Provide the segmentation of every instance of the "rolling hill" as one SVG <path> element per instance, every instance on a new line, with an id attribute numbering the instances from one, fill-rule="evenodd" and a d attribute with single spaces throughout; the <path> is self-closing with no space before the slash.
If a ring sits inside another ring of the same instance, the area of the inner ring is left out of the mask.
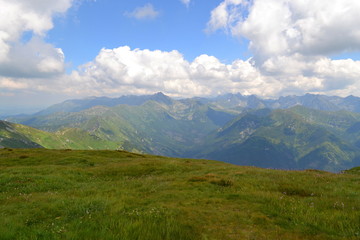
<path id="1" fill-rule="evenodd" d="M 279 239 L 318 240 L 354 240 L 359 238 L 360 229 L 359 184 L 360 177 L 358 168 L 337 174 L 320 171 L 284 171 L 244 167 L 208 160 L 177 159 L 130 153 L 122 151 L 89 151 L 30 149 L 0 149 L 0 225 L 1 239 L 76 239 L 171 240 L 203 240 L 244 239 L 275 240 Z"/>
<path id="2" fill-rule="evenodd" d="M 80 129 L 73 128 L 69 128 L 53 132 L 47 132 L 23 125 L 11 123 L 4 121 L 0 121 L 0 148 L 38 148 L 61 149 L 114 149 L 117 147 L 114 143 L 103 141 L 87 132 Z"/>

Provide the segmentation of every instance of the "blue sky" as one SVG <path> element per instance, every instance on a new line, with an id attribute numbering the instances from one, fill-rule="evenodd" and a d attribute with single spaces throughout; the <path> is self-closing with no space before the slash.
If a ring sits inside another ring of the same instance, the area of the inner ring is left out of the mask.
<path id="1" fill-rule="evenodd" d="M 320 0 L 139 0 L 130 1 L 108 0 L 20 0 L 14 1 L 0 0 L 0 115 L 34 111 L 66 99 L 93 96 L 104 96 L 115 97 L 132 94 L 150 94 L 160 91 L 174 97 L 211 96 L 228 93 L 254 94 L 268 99 L 293 94 L 299 95 L 309 93 L 345 96 L 350 94 L 360 96 L 360 29 L 357 24 L 360 20 L 360 2 L 356 0 L 334 0 L 330 1 Z"/>
<path id="2" fill-rule="evenodd" d="M 239 58 L 247 58 L 251 56 L 248 50 L 246 39 L 236 39 L 221 32 L 213 33 L 206 33 L 205 28 L 210 17 L 210 13 L 222 0 L 197 1 L 191 2 L 188 8 L 179 0 L 137 1 L 121 1 L 100 0 L 96 1 L 85 1 L 78 7 L 70 9 L 66 17 L 55 18 L 55 27 L 48 34 L 49 41 L 55 45 L 61 47 L 66 54 L 66 60 L 72 63 L 70 68 L 75 68 L 80 65 L 95 58 L 101 48 L 115 48 L 126 45 L 135 48 L 166 51 L 177 50 L 183 54 L 186 60 L 191 61 L 201 54 L 213 55 L 225 62 L 230 62 Z M 139 20 L 126 16 L 126 12 L 130 12 L 149 3 L 160 13 L 155 19 L 147 19 Z"/>

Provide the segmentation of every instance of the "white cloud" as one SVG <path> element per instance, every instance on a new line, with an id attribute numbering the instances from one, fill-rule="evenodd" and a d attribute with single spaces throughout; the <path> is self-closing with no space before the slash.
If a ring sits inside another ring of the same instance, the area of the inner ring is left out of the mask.
<path id="1" fill-rule="evenodd" d="M 217 30 L 222 29 L 226 30 L 236 23 L 236 21 L 240 21 L 242 18 L 241 11 L 241 7 L 243 4 L 246 5 L 244 1 L 242 0 L 225 0 L 216 8 L 211 12 L 211 17 L 207 25 L 207 31 L 211 32 Z"/>
<path id="2" fill-rule="evenodd" d="M 360 61 L 348 60 L 332 60 L 328 57 L 335 53 L 341 53 L 360 49 L 360 30 L 357 24 L 360 20 L 360 2 L 356 0 L 334 0 L 330 3 L 322 0 L 224 0 L 211 12 L 211 16 L 207 26 L 207 31 L 211 32 L 222 30 L 226 33 L 238 38 L 247 38 L 250 42 L 249 48 L 254 54 L 253 60 L 254 66 L 268 87 L 277 95 L 294 94 L 301 94 L 308 92 L 329 93 L 342 95 L 347 94 L 355 94 L 359 96 L 360 92 L 356 87 L 360 78 Z"/>
<path id="3" fill-rule="evenodd" d="M 168 52 L 144 50 L 136 49 L 132 50 L 128 47 L 120 47 L 115 49 L 102 49 L 94 61 L 82 66 L 80 70 L 72 73 L 71 79 L 84 86 L 87 86 L 90 91 L 94 90 L 100 93 L 125 93 L 129 91 L 133 93 L 142 92 L 154 92 L 160 90 L 178 94 L 180 93 L 193 92 L 196 87 L 193 82 L 189 78 L 189 63 L 185 60 L 179 52 L 175 51 Z"/>
<path id="4" fill-rule="evenodd" d="M 299 53 L 305 55 L 329 55 L 329 54 L 360 49 L 360 30 L 357 23 L 360 22 L 360 2 L 356 0 L 334 0 L 330 2 L 318 0 L 225 0 L 216 8 L 212 11 L 208 26 L 208 31 L 214 31 L 222 29 L 237 37 L 243 37 L 250 40 L 250 47 L 256 55 L 258 57 L 266 58 L 275 55 L 290 55 L 295 53 Z"/>
<path id="5" fill-rule="evenodd" d="M 148 3 L 149 4 L 145 4 L 143 7 L 139 7 L 134 10 L 135 11 L 130 12 L 126 12 L 125 15 L 126 16 L 138 19 L 138 20 L 149 19 L 156 19 L 154 18 L 158 17 L 159 13 L 153 6 L 152 4 Z"/>
<path id="6" fill-rule="evenodd" d="M 56 48 L 50 44 L 44 42 L 43 39 L 47 31 L 53 28 L 52 18 L 56 15 L 65 13 L 72 3 L 72 0 L 50 0 L 46 1 L 32 0 L 13 0 L 15 1 L 0 0 L 0 75 L 7 76 L 32 77 L 48 76 L 53 74 L 57 74 L 64 71 L 64 56 L 61 50 Z M 24 32 L 31 32 L 35 37 L 30 41 L 26 43 L 21 43 L 21 38 Z"/>
<path id="7" fill-rule="evenodd" d="M 81 93 L 85 95 L 128 94 L 150 93 L 161 91 L 174 96 L 204 96 L 222 94 L 229 92 L 240 92 L 246 94 L 254 94 L 265 97 L 274 97 L 279 95 L 302 94 L 306 92 L 327 93 L 333 93 L 341 88 L 341 94 L 351 91 L 346 89 L 353 89 L 353 94 L 360 94 L 360 89 L 354 92 L 354 87 L 360 77 L 360 61 L 349 60 L 332 60 L 326 57 L 311 57 L 298 54 L 290 56 L 280 56 L 267 59 L 261 67 L 256 66 L 252 60 L 237 60 L 230 64 L 224 64 L 213 56 L 201 55 L 192 62 L 187 62 L 177 50 L 169 52 L 132 49 L 126 46 L 113 49 L 102 49 L 95 60 L 82 66 L 80 70 L 74 72 L 67 78 L 66 91 Z"/>
<path id="8" fill-rule="evenodd" d="M 182 3 L 186 5 L 186 7 L 188 7 L 191 1 L 192 0 L 180 0 Z"/>
<path id="9" fill-rule="evenodd" d="M 112 96 L 131 94 L 150 94 L 161 91 L 172 96 L 181 97 L 204 96 L 240 92 L 244 94 L 254 94 L 264 97 L 275 97 L 280 95 L 301 94 L 308 92 L 341 95 L 355 94 L 360 96 L 360 87 L 358 81 L 360 77 L 360 61 L 349 60 L 332 60 L 326 57 L 311 57 L 298 54 L 290 56 L 279 56 L 267 59 L 261 67 L 256 66 L 253 60 L 236 60 L 230 64 L 224 64 L 215 57 L 206 55 L 202 55 L 190 62 L 184 59 L 183 55 L 177 51 L 168 52 L 134 49 L 125 46 L 113 49 L 102 49 L 94 60 L 84 65 L 69 75 L 60 75 L 51 77 L 51 81 L 44 78 L 0 78 L 0 88 L 4 92 L 20 91 L 21 90 L 32 93 L 46 92 L 57 95 L 65 94 L 72 97 L 99 96 L 103 95 Z"/>
<path id="10" fill-rule="evenodd" d="M 30 41 L 24 44 L 19 42 L 12 43 L 7 56 L 7 59 L 3 61 L 0 65 L 0 75 L 5 76 L 22 78 L 26 77 L 30 78 L 39 77 L 50 77 L 54 75 L 60 74 L 64 72 L 64 55 L 61 49 L 56 48 L 52 45 L 44 42 L 41 38 L 37 37 L 33 37 Z"/>
<path id="11" fill-rule="evenodd" d="M 237 60 L 230 64 L 221 63 L 218 59 L 212 56 L 204 55 L 199 56 L 192 62 L 186 61 L 180 53 L 176 51 L 169 52 L 132 49 L 126 46 L 113 49 L 102 49 L 95 60 L 82 66 L 78 71 L 74 71 L 71 76 L 66 78 L 67 83 L 63 85 L 68 87 L 63 91 L 87 95 L 112 95 L 150 93 L 161 91 L 173 96 L 180 96 L 184 97 L 197 96 L 205 96 L 221 94 L 232 92 L 241 92 L 247 94 L 255 94 L 263 96 L 273 96 L 279 93 L 282 89 L 283 84 L 279 81 L 272 77 L 263 76 L 250 61 Z"/>

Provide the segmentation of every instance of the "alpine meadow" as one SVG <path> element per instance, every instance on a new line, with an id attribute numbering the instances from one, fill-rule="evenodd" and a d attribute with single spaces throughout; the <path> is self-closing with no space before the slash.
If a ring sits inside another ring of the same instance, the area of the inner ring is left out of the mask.
<path id="1" fill-rule="evenodd" d="M 0 0 L 0 240 L 53 240 L 60 239 L 83 240 L 280 240 L 360 240 L 360 50 L 360 2 L 356 0 L 220 0 L 137 0 L 133 1 L 59 0 Z"/>

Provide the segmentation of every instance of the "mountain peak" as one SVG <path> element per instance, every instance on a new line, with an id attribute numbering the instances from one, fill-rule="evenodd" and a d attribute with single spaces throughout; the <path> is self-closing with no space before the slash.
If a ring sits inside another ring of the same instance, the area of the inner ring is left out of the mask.
<path id="1" fill-rule="evenodd" d="M 166 96 L 167 97 L 164 93 L 160 92 L 156 92 L 158 93 L 154 94 L 154 96 Z"/>
<path id="2" fill-rule="evenodd" d="M 153 100 L 159 102 L 164 103 L 168 105 L 172 104 L 172 99 L 168 96 L 162 93 L 163 92 L 159 92 L 155 94 L 150 97 L 150 100 Z"/>

